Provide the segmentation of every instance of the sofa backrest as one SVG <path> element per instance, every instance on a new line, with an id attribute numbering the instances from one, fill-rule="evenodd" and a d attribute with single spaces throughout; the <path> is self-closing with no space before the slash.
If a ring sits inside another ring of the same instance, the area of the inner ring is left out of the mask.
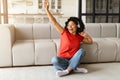
<path id="1" fill-rule="evenodd" d="M 51 25 L 51 39 L 56 39 L 60 38 L 60 33 L 58 33 L 58 32 L 52 24 Z"/>
<path id="2" fill-rule="evenodd" d="M 117 26 L 117 23 L 87 23 L 85 24 L 86 30 L 85 31 L 94 38 L 99 38 L 97 37 L 102 38 L 110 37 L 115 38 L 119 37 L 120 38 L 119 34 L 120 36 L 120 32 L 118 31 L 120 31 L 118 26 L 120 25 Z M 117 30 L 117 28 L 118 28 L 118 29 Z"/>
<path id="3" fill-rule="evenodd" d="M 104 38 L 109 37 L 116 38 L 120 38 L 120 24 L 116 23 L 86 23 L 85 26 L 85 30 L 88 34 L 94 38 Z M 51 36 L 52 40 L 54 38 L 59 38 L 59 34 L 56 29 L 52 26 L 51 27 Z"/>
<path id="4" fill-rule="evenodd" d="M 112 38 L 116 38 L 117 36 L 117 25 L 114 23 L 108 23 L 110 24 L 106 23 L 102 23 L 100 24 L 101 26 L 101 38 L 112 37 Z"/>
<path id="5" fill-rule="evenodd" d="M 36 39 L 50 39 L 51 33 L 50 29 L 51 25 L 49 24 L 33 24 L 33 38 Z"/>
<path id="6" fill-rule="evenodd" d="M 51 28 L 50 24 L 14 24 L 15 30 L 15 36 L 16 40 L 22 40 L 29 39 L 27 40 L 40 39 L 50 39 L 51 33 L 50 28 L 51 30 Z"/>
<path id="7" fill-rule="evenodd" d="M 54 27 L 54 26 L 48 23 L 49 24 L 41 24 L 37 23 L 39 24 L 14 24 L 15 28 L 15 35 L 17 40 L 32 39 L 53 39 L 60 38 L 60 35 Z M 116 38 L 120 38 L 120 24 L 118 23 L 86 23 L 85 26 L 86 30 L 85 28 L 85 31 L 94 38 L 104 38 L 109 37 Z"/>
<path id="8" fill-rule="evenodd" d="M 117 23 L 117 38 L 120 38 L 120 23 Z"/>
<path id="9" fill-rule="evenodd" d="M 29 39 L 33 39 L 33 29 L 32 24 L 14 24 L 15 30 L 15 36 L 16 40 L 20 40 Z"/>
<path id="10" fill-rule="evenodd" d="M 101 28 L 100 24 L 96 23 L 92 24 L 94 23 L 89 23 L 85 24 L 85 31 L 91 36 L 96 38 L 100 38 L 101 36 Z"/>

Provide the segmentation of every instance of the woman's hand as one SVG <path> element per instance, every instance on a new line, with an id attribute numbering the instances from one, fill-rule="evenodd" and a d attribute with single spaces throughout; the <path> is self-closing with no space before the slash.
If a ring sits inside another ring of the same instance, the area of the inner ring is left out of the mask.
<path id="1" fill-rule="evenodd" d="M 93 42 L 92 37 L 91 39 L 91 35 L 90 37 L 86 32 L 81 32 L 80 35 L 84 37 L 83 42 L 83 43 L 92 44 Z"/>
<path id="2" fill-rule="evenodd" d="M 47 9 L 48 11 L 49 7 L 49 4 L 47 0 L 44 1 L 44 5 L 45 9 Z"/>
<path id="3" fill-rule="evenodd" d="M 83 31 L 83 32 L 80 33 L 81 36 L 86 37 L 88 34 L 87 33 Z"/>

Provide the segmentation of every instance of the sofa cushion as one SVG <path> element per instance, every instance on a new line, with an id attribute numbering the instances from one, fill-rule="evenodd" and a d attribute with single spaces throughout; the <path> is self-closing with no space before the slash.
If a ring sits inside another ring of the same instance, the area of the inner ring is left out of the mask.
<path id="1" fill-rule="evenodd" d="M 41 40 L 37 40 L 33 41 L 35 42 L 35 65 L 44 65 L 51 64 L 51 60 L 53 56 L 56 56 L 56 48 L 55 43 L 50 40 L 49 41 L 44 39 L 45 40 L 39 39 Z"/>
<path id="2" fill-rule="evenodd" d="M 93 44 L 89 45 L 91 44 L 81 44 L 81 48 L 83 48 L 84 49 L 86 53 L 82 60 L 82 63 L 86 63 L 97 62 L 98 52 L 98 46 L 96 41 L 94 41 Z"/>
<path id="3" fill-rule="evenodd" d="M 33 33 L 34 39 L 50 39 L 50 34 L 51 36 L 50 29 L 50 24 L 33 24 Z"/>
<path id="4" fill-rule="evenodd" d="M 120 39 L 116 38 L 111 38 L 110 40 L 114 41 L 116 44 L 116 61 L 120 61 Z M 109 38 L 108 37 L 108 39 L 109 39 Z"/>
<path id="5" fill-rule="evenodd" d="M 95 38 L 100 38 L 101 34 L 100 24 L 98 23 L 93 23 L 95 24 L 91 23 L 87 23 L 86 25 L 85 23 L 85 31 L 91 36 Z"/>
<path id="6" fill-rule="evenodd" d="M 51 23 L 51 39 L 59 39 L 60 38 L 60 34 Z"/>
<path id="7" fill-rule="evenodd" d="M 101 23 L 101 38 L 111 37 L 109 38 L 114 37 L 115 38 L 116 37 L 117 39 L 117 25 L 114 23 L 108 23 L 110 24 L 106 23 Z"/>
<path id="8" fill-rule="evenodd" d="M 117 38 L 120 38 L 120 23 L 117 23 Z"/>
<path id="9" fill-rule="evenodd" d="M 56 45 L 57 49 L 57 53 L 59 51 L 60 43 L 60 39 L 53 39 L 53 41 Z"/>
<path id="10" fill-rule="evenodd" d="M 112 40 L 110 39 L 112 38 L 102 38 L 99 40 L 97 40 L 98 48 L 98 62 L 107 62 L 116 61 L 116 48 L 117 50 L 116 42 Z"/>
<path id="11" fill-rule="evenodd" d="M 16 40 L 20 40 L 33 39 L 33 35 L 32 24 L 16 24 L 14 25 L 15 29 L 15 34 Z"/>
<path id="12" fill-rule="evenodd" d="M 116 61 L 120 61 L 120 39 L 118 39 L 116 40 L 117 48 L 117 52 L 116 57 Z"/>
<path id="13" fill-rule="evenodd" d="M 12 43 L 14 39 L 13 37 L 14 35 L 14 29 L 9 29 L 12 28 L 13 28 L 11 24 L 0 24 L 0 67 L 8 66 L 12 66 L 12 58 L 11 51 Z"/>
<path id="14" fill-rule="evenodd" d="M 35 58 L 34 60 L 35 56 L 34 49 L 34 45 L 33 40 L 17 40 L 13 46 L 12 50 L 13 60 L 13 66 L 21 66 L 30 65 L 34 65 L 35 63 L 34 64 L 35 60 L 34 62 Z"/>

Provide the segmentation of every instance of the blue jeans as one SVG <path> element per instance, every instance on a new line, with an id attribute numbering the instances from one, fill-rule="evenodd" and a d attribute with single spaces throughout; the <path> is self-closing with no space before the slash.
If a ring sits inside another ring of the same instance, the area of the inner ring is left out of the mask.
<path id="1" fill-rule="evenodd" d="M 64 70 L 68 68 L 76 69 L 80 64 L 81 60 L 81 59 L 85 54 L 85 52 L 81 47 L 74 55 L 71 59 L 69 59 L 58 57 L 56 56 L 52 58 L 52 63 L 54 67 L 58 70 Z"/>

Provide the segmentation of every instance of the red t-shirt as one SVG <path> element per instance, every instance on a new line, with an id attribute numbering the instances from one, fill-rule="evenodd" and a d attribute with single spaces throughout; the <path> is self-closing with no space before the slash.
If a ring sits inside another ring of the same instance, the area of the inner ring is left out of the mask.
<path id="1" fill-rule="evenodd" d="M 58 54 L 58 57 L 67 58 L 72 58 L 75 53 L 77 52 L 80 47 L 80 43 L 83 39 L 84 37 L 80 35 L 75 34 L 77 35 L 75 35 L 68 32 L 70 31 L 67 31 L 65 28 L 62 34 L 61 33 L 60 47 Z"/>

